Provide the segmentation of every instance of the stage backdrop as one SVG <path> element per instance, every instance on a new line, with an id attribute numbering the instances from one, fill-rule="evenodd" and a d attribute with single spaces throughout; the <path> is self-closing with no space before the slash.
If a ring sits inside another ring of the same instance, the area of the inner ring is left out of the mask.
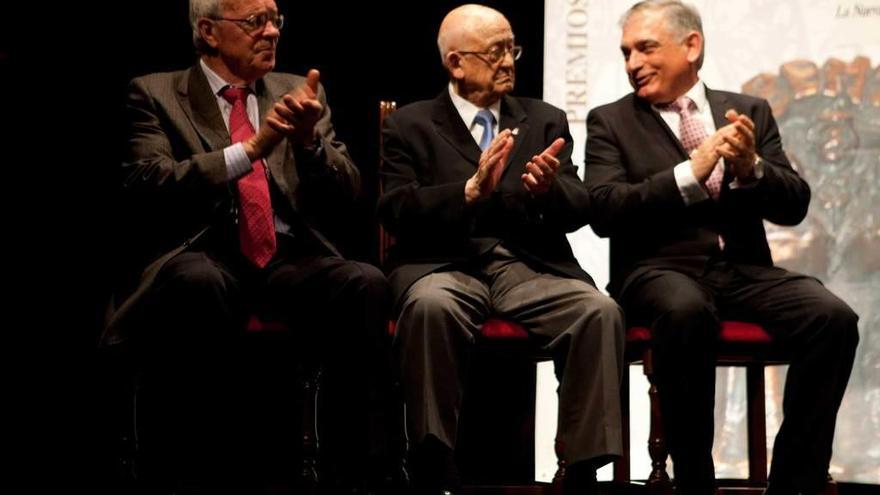
<path id="1" fill-rule="evenodd" d="M 880 241 L 880 9 L 880 2 L 839 0 L 743 0 L 739 1 L 699 0 L 692 2 L 702 13 L 707 50 L 701 77 L 709 87 L 758 95 L 770 100 L 789 158 L 814 189 L 808 218 L 796 228 L 767 225 L 775 261 L 783 267 L 816 276 L 858 312 L 861 339 L 849 387 L 838 418 L 831 474 L 840 481 L 880 484 Z M 630 91 L 619 47 L 619 18 L 633 2 L 618 0 L 545 0 L 544 98 L 567 111 L 575 142 L 575 164 L 583 165 L 586 113 L 595 106 L 614 101 Z M 744 376 L 736 369 L 718 370 L 715 454 L 718 477 L 747 477 Z M 552 447 L 555 428 L 555 382 L 548 366 L 539 369 L 540 395 L 536 479 L 548 480 L 556 469 Z M 633 476 L 646 478 L 651 468 L 647 455 L 647 386 L 638 370 L 633 369 L 631 385 Z M 608 278 L 608 243 L 595 237 L 588 228 L 571 235 L 576 256 L 602 287 Z M 770 449 L 780 421 L 785 368 L 767 370 L 768 445 Z M 601 475 L 608 480 L 611 471 L 606 469 Z"/>

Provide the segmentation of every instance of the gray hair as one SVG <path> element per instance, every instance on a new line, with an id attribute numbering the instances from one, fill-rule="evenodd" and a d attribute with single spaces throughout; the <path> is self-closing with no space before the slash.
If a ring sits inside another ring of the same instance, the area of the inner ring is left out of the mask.
<path id="1" fill-rule="evenodd" d="M 703 47 L 696 63 L 698 71 L 702 66 L 705 50 L 705 41 L 700 14 L 695 7 L 679 0 L 643 0 L 630 7 L 623 15 L 619 23 L 622 28 L 634 14 L 646 11 L 661 11 L 668 24 L 669 29 L 683 39 L 688 33 L 695 31 L 699 33 L 703 39 Z"/>
<path id="2" fill-rule="evenodd" d="M 216 51 L 203 40 L 200 34 L 197 21 L 201 18 L 212 18 L 221 16 L 223 4 L 227 0 L 190 0 L 189 5 L 189 18 L 192 31 L 192 39 L 194 47 L 199 54 L 214 54 Z"/>

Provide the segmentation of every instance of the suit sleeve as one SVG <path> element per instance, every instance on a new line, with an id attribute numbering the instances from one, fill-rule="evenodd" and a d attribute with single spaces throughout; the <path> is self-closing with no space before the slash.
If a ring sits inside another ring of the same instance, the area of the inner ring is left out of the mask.
<path id="1" fill-rule="evenodd" d="M 429 175 L 427 168 L 438 164 L 419 163 L 411 144 L 406 141 L 402 135 L 395 114 L 386 119 L 382 132 L 383 136 L 382 158 L 383 162 L 382 179 L 384 192 L 379 201 L 379 216 L 385 227 L 391 234 L 398 235 L 405 231 L 409 235 L 418 236 L 421 231 L 435 236 L 440 232 L 460 235 L 469 233 L 473 227 L 474 211 L 480 207 L 466 207 L 464 192 L 466 180 L 434 185 L 423 185 L 419 179 Z"/>
<path id="2" fill-rule="evenodd" d="M 614 131 L 599 111 L 593 109 L 588 116 L 585 167 L 585 181 L 592 196 L 594 212 L 592 227 L 599 236 L 607 237 L 619 232 L 672 221 L 685 210 L 686 206 L 676 184 L 672 167 L 647 177 L 639 183 L 629 183 L 622 146 Z"/>
<path id="3" fill-rule="evenodd" d="M 553 231 L 571 232 L 591 222 L 591 214 L 592 210 L 589 192 L 577 174 L 577 169 L 572 160 L 573 142 L 565 113 L 559 111 L 545 132 L 545 144 L 548 146 L 560 136 L 566 141 L 557 158 L 560 163 L 555 179 L 547 193 L 543 196 L 531 197 L 527 195 L 524 202 L 528 210 L 528 218 Z M 543 150 L 535 150 L 536 154 Z"/>
<path id="4" fill-rule="evenodd" d="M 150 203 L 182 200 L 195 197 L 223 195 L 228 193 L 227 174 L 223 149 L 191 155 L 181 161 L 176 158 L 174 152 L 174 135 L 165 127 L 171 125 L 168 120 L 163 118 L 148 87 L 142 79 L 135 79 L 130 83 L 125 109 L 128 128 L 127 145 L 122 171 L 124 191 L 137 195 L 140 201 Z"/>
<path id="5" fill-rule="evenodd" d="M 793 169 L 782 147 L 781 137 L 770 107 L 766 100 L 761 100 L 753 115 L 756 126 L 756 152 L 764 160 L 764 175 L 753 187 L 741 188 L 729 191 L 730 200 L 737 203 L 737 207 L 741 208 L 779 225 L 796 225 L 806 217 L 811 195 L 809 186 Z"/>
<path id="6" fill-rule="evenodd" d="M 324 110 L 315 127 L 316 136 L 319 143 L 315 149 L 304 149 L 298 146 L 294 146 L 294 157 L 297 164 L 297 172 L 305 187 L 320 191 L 327 202 L 340 201 L 349 202 L 354 200 L 360 192 L 361 184 L 359 172 L 347 150 L 346 145 L 337 139 L 323 85 L 319 85 L 318 98 Z"/>

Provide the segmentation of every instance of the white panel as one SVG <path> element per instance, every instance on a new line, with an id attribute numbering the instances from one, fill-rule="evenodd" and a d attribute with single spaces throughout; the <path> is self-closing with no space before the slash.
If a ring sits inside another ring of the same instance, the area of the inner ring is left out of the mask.
<path id="1" fill-rule="evenodd" d="M 535 480 L 541 482 L 552 482 L 558 466 L 554 447 L 557 425 L 558 400 L 556 392 L 558 385 L 554 372 L 553 362 L 545 361 L 537 364 L 535 428 Z"/>

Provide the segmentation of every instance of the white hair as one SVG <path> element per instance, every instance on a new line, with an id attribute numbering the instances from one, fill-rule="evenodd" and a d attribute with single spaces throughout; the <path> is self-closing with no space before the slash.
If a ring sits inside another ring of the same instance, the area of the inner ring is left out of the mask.
<path id="1" fill-rule="evenodd" d="M 220 16 L 223 5 L 226 0 L 190 0 L 189 5 L 189 19 L 192 31 L 192 40 L 197 52 L 201 54 L 211 54 L 216 51 L 204 41 L 199 32 L 198 21 L 201 18 L 212 18 Z"/>

